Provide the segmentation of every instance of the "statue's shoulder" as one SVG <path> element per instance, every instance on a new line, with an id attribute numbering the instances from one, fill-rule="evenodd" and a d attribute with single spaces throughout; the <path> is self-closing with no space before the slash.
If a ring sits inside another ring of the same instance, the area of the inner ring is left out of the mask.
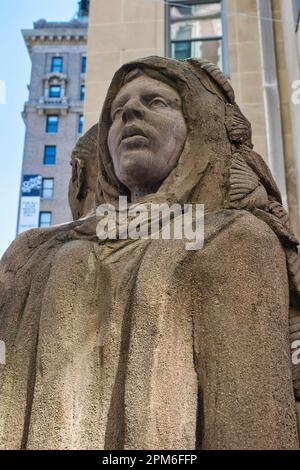
<path id="1" fill-rule="evenodd" d="M 44 259 L 48 256 L 53 256 L 53 252 L 52 248 L 55 248 L 55 252 L 59 251 L 59 253 L 64 252 L 68 255 L 72 255 L 75 252 L 90 245 L 90 239 L 95 238 L 95 219 L 93 216 L 59 225 L 52 226 L 48 228 L 38 228 L 29 230 L 17 236 L 5 253 L 1 260 L 1 271 L 15 272 L 35 255 L 39 256 Z"/>
<path id="2" fill-rule="evenodd" d="M 265 242 L 272 243 L 279 241 L 277 236 L 270 226 L 266 222 L 262 220 L 258 217 L 251 213 L 245 210 L 238 210 L 235 218 L 233 222 L 230 227 L 230 231 L 232 235 L 239 239 L 244 240 L 251 240 L 263 243 Z"/>
<path id="3" fill-rule="evenodd" d="M 12 307 L 16 299 L 25 298 L 29 294 L 31 286 L 35 286 L 33 290 L 35 292 L 42 291 L 45 287 L 53 269 L 56 275 L 64 275 L 67 280 L 68 272 L 72 272 L 77 267 L 79 271 L 83 265 L 82 260 L 88 267 L 91 262 L 90 252 L 94 249 L 94 243 L 90 241 L 88 235 L 85 240 L 83 234 L 76 232 L 81 222 L 77 221 L 61 225 L 50 227 L 46 229 L 35 229 L 29 230 L 21 234 L 15 239 L 1 259 L 0 268 L 0 320 L 11 313 L 15 308 L 17 313 L 19 307 Z M 35 288 L 38 284 L 40 289 Z"/>
<path id="4" fill-rule="evenodd" d="M 1 260 L 1 271 L 8 271 L 12 273 L 17 271 L 20 267 L 25 265 L 28 260 L 44 245 L 52 240 L 55 240 L 59 234 L 66 232 L 71 225 L 71 222 L 63 225 L 48 227 L 50 228 L 37 228 L 26 231 L 18 235 L 5 252 Z"/>
<path id="5" fill-rule="evenodd" d="M 207 229 L 207 232 L 211 231 L 214 235 L 213 238 L 217 245 L 224 247 L 224 243 L 228 250 L 238 250 L 240 246 L 243 251 L 251 247 L 260 250 L 266 249 L 275 251 L 282 250 L 281 243 L 277 235 L 267 223 L 248 211 L 244 210 L 224 210 L 210 217 L 212 222 L 208 219 L 208 224 L 211 223 L 213 227 L 211 230 Z"/>
<path id="6" fill-rule="evenodd" d="M 17 294 L 16 293 L 22 290 L 29 292 L 32 275 L 39 276 L 41 264 L 40 260 L 44 260 L 47 255 L 43 253 L 44 256 L 34 256 L 42 254 L 38 250 L 54 235 L 55 231 L 52 227 L 48 229 L 32 229 L 21 234 L 16 237 L 2 257 L 0 265 L 0 310 L 2 315 L 4 311 L 3 309 L 6 304 L 9 305 Z M 20 283 L 20 278 L 23 281 Z"/>
<path id="7" fill-rule="evenodd" d="M 2 269 L 7 268 L 12 271 L 16 270 L 20 264 L 24 264 L 25 261 L 31 256 L 33 252 L 47 240 L 52 236 L 55 231 L 51 228 L 47 229 L 42 229 L 38 228 L 29 230 L 18 235 L 8 248 L 4 254 L 1 260 L 1 265 Z"/>
<path id="8" fill-rule="evenodd" d="M 277 235 L 268 224 L 254 215 L 246 211 L 233 210 L 231 215 L 227 210 L 216 215 L 221 220 L 215 231 L 211 230 L 211 237 L 205 238 L 203 248 L 195 252 L 193 265 L 195 278 L 199 279 L 208 279 L 210 283 L 222 284 L 231 286 L 233 291 L 238 283 L 240 289 L 248 290 L 247 283 L 250 277 L 255 286 L 263 282 L 270 282 L 277 286 L 277 290 L 287 287 L 286 253 Z M 207 288 L 207 282 L 198 285 Z"/>

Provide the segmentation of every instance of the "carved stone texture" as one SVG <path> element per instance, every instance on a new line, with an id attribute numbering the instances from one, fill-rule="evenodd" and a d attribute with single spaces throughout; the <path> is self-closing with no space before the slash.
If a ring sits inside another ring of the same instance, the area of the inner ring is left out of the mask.
<path id="1" fill-rule="evenodd" d="M 99 122 L 79 142 L 72 155 L 73 172 L 68 195 L 75 222 L 24 233 L 15 240 L 2 260 L 0 279 L 0 339 L 6 342 L 7 364 L 0 366 L 0 449 L 298 449 L 299 445 L 296 410 L 299 397 L 299 366 L 291 361 L 291 343 L 300 338 L 300 274 L 297 241 L 291 231 L 278 189 L 263 159 L 252 150 L 250 124 L 238 108 L 230 85 L 216 65 L 197 60 L 178 61 L 150 56 L 122 66 L 112 80 Z M 205 246 L 199 251 L 186 251 L 184 240 L 108 240 L 100 244 L 96 234 L 97 216 L 94 208 L 101 203 L 117 204 L 120 195 L 128 197 L 128 207 L 137 202 L 200 203 L 205 205 Z"/>

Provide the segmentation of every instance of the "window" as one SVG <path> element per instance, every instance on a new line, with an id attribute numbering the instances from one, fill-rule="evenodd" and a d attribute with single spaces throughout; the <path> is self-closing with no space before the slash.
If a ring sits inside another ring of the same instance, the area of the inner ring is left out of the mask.
<path id="1" fill-rule="evenodd" d="M 81 72 L 83 74 L 87 73 L 86 72 L 87 59 L 86 56 L 84 56 L 82 57 Z"/>
<path id="2" fill-rule="evenodd" d="M 61 57 L 52 57 L 51 70 L 51 72 L 55 72 L 62 73 L 63 71 L 63 58 Z"/>
<path id="3" fill-rule="evenodd" d="M 53 198 L 54 184 L 54 179 L 52 178 L 43 178 L 42 183 L 42 196 L 40 196 L 44 199 L 51 199 Z"/>
<path id="4" fill-rule="evenodd" d="M 60 98 L 61 94 L 61 86 L 59 85 L 51 85 L 49 91 L 49 97 L 52 98 Z"/>
<path id="5" fill-rule="evenodd" d="M 48 115 L 47 118 L 46 132 L 49 133 L 57 133 L 58 131 L 58 116 L 56 115 Z"/>
<path id="6" fill-rule="evenodd" d="M 191 0 L 171 1 L 169 7 L 170 53 L 171 57 L 179 60 L 185 59 L 190 57 L 206 59 L 216 64 L 222 69 L 224 69 L 224 49 L 223 32 L 222 9 L 222 0 L 205 0 L 199 1 Z"/>
<path id="7" fill-rule="evenodd" d="M 55 165 L 56 161 L 56 146 L 45 146 L 44 151 L 44 165 Z"/>
<path id="8" fill-rule="evenodd" d="M 80 115 L 79 118 L 79 122 L 78 131 L 81 135 L 83 131 L 84 118 L 83 115 Z"/>
<path id="9" fill-rule="evenodd" d="M 85 85 L 81 85 L 80 92 L 80 101 L 84 101 L 85 97 Z"/>
<path id="10" fill-rule="evenodd" d="M 39 217 L 39 227 L 47 227 L 51 226 L 52 220 L 52 213 L 50 212 L 40 212 Z"/>

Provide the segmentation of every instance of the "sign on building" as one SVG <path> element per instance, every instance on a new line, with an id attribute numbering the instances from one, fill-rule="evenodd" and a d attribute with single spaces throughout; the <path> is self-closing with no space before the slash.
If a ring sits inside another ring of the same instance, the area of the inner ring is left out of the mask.
<path id="1" fill-rule="evenodd" d="M 39 226 L 39 218 L 40 202 L 42 181 L 42 177 L 39 175 L 24 175 L 22 185 L 21 196 L 20 213 L 19 222 L 18 233 L 21 233 L 25 231 Z"/>

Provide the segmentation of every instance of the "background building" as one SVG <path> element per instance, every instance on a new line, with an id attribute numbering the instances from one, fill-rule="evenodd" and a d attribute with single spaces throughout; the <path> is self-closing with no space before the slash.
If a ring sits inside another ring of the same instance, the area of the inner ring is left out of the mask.
<path id="1" fill-rule="evenodd" d="M 300 32 L 299 28 L 300 10 L 300 0 L 276 1 L 274 12 L 274 17 L 283 20 L 280 22 L 276 22 L 275 27 L 277 49 L 278 71 L 282 114 L 282 120 L 284 132 L 285 154 L 285 163 L 288 191 L 288 202 L 292 223 L 299 214 L 300 184 L 300 73 Z M 300 229 L 297 234 L 300 239 Z"/>
<path id="2" fill-rule="evenodd" d="M 29 87 L 29 100 L 25 104 L 23 114 L 26 128 L 22 176 L 22 187 L 20 201 L 18 232 L 34 227 L 62 223 L 72 219 L 68 203 L 68 185 L 71 173 L 70 156 L 75 144 L 83 130 L 83 106 L 85 94 L 86 54 L 89 0 L 82 0 L 79 4 L 79 9 L 77 17 L 68 22 L 48 22 L 42 19 L 36 22 L 33 29 L 22 31 L 32 62 L 31 81 Z"/>
<path id="3" fill-rule="evenodd" d="M 299 162 L 300 136 L 299 131 L 300 103 L 297 108 L 291 101 L 292 81 L 299 79 L 299 33 L 296 29 L 299 7 L 299 0 L 109 0 L 91 0 L 88 45 L 88 65 L 86 85 L 87 89 L 84 114 L 86 130 L 98 121 L 99 115 L 111 78 L 120 65 L 136 58 L 152 55 L 170 56 L 181 59 L 192 56 L 205 58 L 219 64 L 234 86 L 237 102 L 252 124 L 254 148 L 268 163 L 283 195 L 284 204 L 289 208 L 292 226 L 296 234 L 300 238 L 299 211 L 299 194 L 300 189 Z"/>

